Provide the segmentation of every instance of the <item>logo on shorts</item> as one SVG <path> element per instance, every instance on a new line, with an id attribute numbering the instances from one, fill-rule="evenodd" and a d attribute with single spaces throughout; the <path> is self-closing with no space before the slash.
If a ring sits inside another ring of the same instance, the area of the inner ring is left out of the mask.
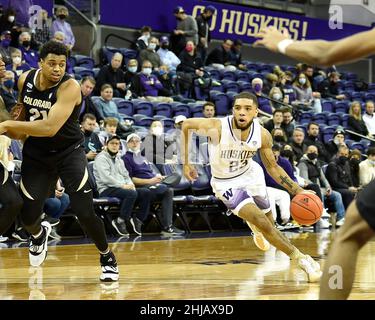
<path id="1" fill-rule="evenodd" d="M 89 193 L 92 189 L 88 189 L 90 190 L 85 190 L 82 192 L 86 193 Z"/>
<path id="2" fill-rule="evenodd" d="M 230 189 L 226 191 L 223 195 L 223 197 L 227 200 L 229 200 L 232 196 L 233 198 L 233 191 L 231 187 Z"/>

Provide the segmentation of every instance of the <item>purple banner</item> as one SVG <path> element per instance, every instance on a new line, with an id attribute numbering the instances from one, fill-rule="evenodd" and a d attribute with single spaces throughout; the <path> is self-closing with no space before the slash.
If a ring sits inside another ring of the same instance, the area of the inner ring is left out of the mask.
<path id="1" fill-rule="evenodd" d="M 213 2 L 209 1 L 187 0 L 142 0 L 132 1 L 130 5 L 128 1 L 109 0 L 101 1 L 101 24 L 115 26 L 130 28 L 139 29 L 144 25 L 149 25 L 156 31 L 168 33 L 172 32 L 176 25 L 176 20 L 173 14 L 174 8 L 179 5 L 184 7 L 186 13 L 195 16 L 199 15 L 207 5 L 213 5 L 217 10 L 211 21 L 212 38 L 221 39 L 229 38 L 234 39 L 238 38 L 248 43 L 255 41 L 254 37 L 261 28 L 268 26 L 275 26 L 279 29 L 287 28 L 293 39 L 315 39 L 336 40 L 361 31 L 368 30 L 369 28 L 357 25 L 343 24 L 342 29 L 331 29 L 327 20 L 315 19 L 283 12 L 258 9 L 244 6 Z"/>

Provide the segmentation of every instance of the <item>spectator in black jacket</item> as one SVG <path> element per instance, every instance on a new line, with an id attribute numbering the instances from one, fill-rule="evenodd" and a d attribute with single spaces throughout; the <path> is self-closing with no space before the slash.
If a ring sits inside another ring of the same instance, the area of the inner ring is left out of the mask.
<path id="1" fill-rule="evenodd" d="M 230 51 L 232 47 L 233 43 L 233 41 L 229 39 L 225 39 L 220 47 L 218 47 L 212 50 L 209 54 L 207 58 L 206 65 L 207 65 L 219 70 L 223 70 L 224 69 L 230 71 L 235 71 L 236 67 L 232 65 L 231 64 L 231 60 Z"/>
<path id="2" fill-rule="evenodd" d="M 291 145 L 294 153 L 296 157 L 296 161 L 299 162 L 299 161 L 307 150 L 307 146 L 304 142 L 305 136 L 304 130 L 300 128 L 296 128 L 293 132 L 292 141 Z"/>
<path id="3" fill-rule="evenodd" d="M 350 166 L 348 161 L 349 153 L 349 149 L 345 146 L 341 146 L 338 151 L 336 159 L 329 164 L 326 171 L 326 175 L 329 182 L 333 189 L 339 192 L 342 196 L 343 202 L 346 209 L 354 198 L 358 190 L 354 185 L 351 176 L 351 171 Z"/>
<path id="4" fill-rule="evenodd" d="M 151 36 L 152 28 L 148 26 L 143 26 L 141 29 L 141 36 L 137 39 L 136 43 L 136 47 L 138 51 L 140 51 L 147 48 L 148 46 L 149 40 Z"/>
<path id="5" fill-rule="evenodd" d="M 281 110 L 277 110 L 277 108 L 273 113 L 273 117 L 264 124 L 264 128 L 266 128 L 270 133 L 276 128 L 281 128 L 283 120 L 283 113 Z"/>
<path id="6" fill-rule="evenodd" d="M 96 119 L 94 115 L 89 113 L 84 115 L 83 120 L 81 124 L 81 129 L 84 135 L 84 146 L 87 160 L 90 161 L 96 160 L 95 159 L 98 153 L 102 151 L 103 145 L 102 145 L 98 136 L 94 131 L 97 126 L 97 124 Z"/>
<path id="7" fill-rule="evenodd" d="M 357 101 L 355 101 L 351 103 L 349 111 L 350 117 L 349 115 L 348 122 L 348 129 L 349 129 L 364 136 L 368 136 L 369 134 L 368 130 L 365 123 L 362 118 L 361 109 L 361 104 Z M 360 141 L 361 139 L 362 138 L 356 135 L 352 134 L 350 135 L 351 139 L 352 139 L 356 141 Z"/>
<path id="8" fill-rule="evenodd" d="M 83 120 L 84 115 L 88 113 L 93 114 L 98 122 L 104 120 L 100 113 L 97 109 L 91 98 L 91 94 L 94 89 L 96 82 L 94 78 L 90 76 L 85 76 L 81 81 L 81 90 L 83 98 L 82 101 L 81 109 L 79 117 L 80 124 Z"/>
<path id="9" fill-rule="evenodd" d="M 95 90 L 96 95 L 100 95 L 101 87 L 105 84 L 110 84 L 113 89 L 113 93 L 114 97 L 122 97 L 124 98 L 126 94 L 125 90 L 126 86 L 125 80 L 124 73 L 121 67 L 123 59 L 123 55 L 117 51 L 113 56 L 110 64 L 106 65 L 101 68 L 97 77 L 97 81 L 96 85 Z"/>
<path id="10" fill-rule="evenodd" d="M 203 13 L 197 16 L 196 19 L 197 24 L 198 28 L 198 40 L 197 51 L 204 63 L 207 55 L 207 49 L 211 39 L 211 33 L 210 29 L 209 22 L 212 18 L 212 15 L 216 12 L 216 8 L 210 5 L 206 7 L 205 8 L 203 12 Z"/>
<path id="11" fill-rule="evenodd" d="M 344 100 L 347 97 L 343 94 L 339 94 L 339 87 L 338 83 L 340 75 L 336 72 L 331 72 L 333 73 L 330 73 L 328 78 L 320 83 L 318 87 L 318 90 L 323 98 L 332 98 L 340 100 Z"/>
<path id="12" fill-rule="evenodd" d="M 283 107 L 281 110 L 283 115 L 283 121 L 281 125 L 281 128 L 283 128 L 288 138 L 288 141 L 290 141 L 293 134 L 293 132 L 295 128 L 295 124 L 293 118 L 292 111 L 291 109 L 287 107 Z"/>
<path id="13" fill-rule="evenodd" d="M 333 136 L 333 140 L 329 141 L 326 145 L 326 149 L 329 156 L 331 162 L 333 159 L 335 155 L 336 157 L 339 148 L 341 145 L 346 146 L 345 141 L 345 134 L 343 129 L 339 128 L 335 131 L 335 132 Z"/>
<path id="14" fill-rule="evenodd" d="M 319 132 L 319 124 L 317 123 L 312 122 L 308 124 L 307 136 L 304 141 L 304 142 L 307 146 L 312 145 L 318 146 L 317 147 L 319 151 L 319 160 L 325 163 L 329 162 L 330 159 L 324 144 L 320 139 Z"/>
<path id="15" fill-rule="evenodd" d="M 247 69 L 247 67 L 243 64 L 242 59 L 242 55 L 241 51 L 243 43 L 240 39 L 235 39 L 237 40 L 234 40 L 232 47 L 230 51 L 230 64 L 237 67 L 240 70 L 246 71 Z"/>

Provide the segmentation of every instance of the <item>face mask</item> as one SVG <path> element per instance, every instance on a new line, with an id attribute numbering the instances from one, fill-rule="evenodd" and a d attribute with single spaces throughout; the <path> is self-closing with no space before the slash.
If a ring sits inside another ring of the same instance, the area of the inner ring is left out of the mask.
<path id="1" fill-rule="evenodd" d="M 162 70 L 159 70 L 159 75 L 163 76 L 164 75 L 166 74 L 166 71 Z"/>
<path id="2" fill-rule="evenodd" d="M 6 80 L 4 83 L 4 86 L 10 89 L 14 87 L 14 82 L 15 84 L 14 80 L 8 79 L 10 80 Z"/>
<path id="3" fill-rule="evenodd" d="M 280 100 L 282 96 L 280 95 L 282 94 L 277 93 L 273 95 L 273 99 L 276 100 Z"/>
<path id="4" fill-rule="evenodd" d="M 304 78 L 300 78 L 299 81 L 300 84 L 303 85 L 306 83 L 306 79 Z"/>
<path id="5" fill-rule="evenodd" d="M 136 73 L 137 71 L 137 66 L 131 66 L 133 67 L 128 67 L 128 71 L 132 73 Z"/>
<path id="6" fill-rule="evenodd" d="M 154 50 L 155 50 L 156 46 L 156 44 L 154 43 L 150 43 L 148 46 L 149 49 Z"/>
<path id="7" fill-rule="evenodd" d="M 283 136 L 274 136 L 274 141 L 279 142 L 283 142 L 284 140 Z"/>
<path id="8" fill-rule="evenodd" d="M 340 156 L 338 159 L 339 163 L 344 164 L 345 164 L 348 159 L 348 157 L 344 156 Z"/>
<path id="9" fill-rule="evenodd" d="M 12 59 L 13 63 L 17 65 L 21 63 L 21 57 L 15 57 Z"/>
<path id="10" fill-rule="evenodd" d="M 281 152 L 281 156 L 282 156 L 289 159 L 289 158 L 293 158 L 294 154 L 292 150 L 284 150 L 282 151 Z"/>
<path id="11" fill-rule="evenodd" d="M 313 160 L 317 159 L 318 155 L 317 153 L 308 153 L 307 156 L 309 160 Z"/>
<path id="12" fill-rule="evenodd" d="M 107 151 L 110 155 L 112 157 L 116 156 L 118 154 L 118 150 L 117 152 L 114 152 L 110 151 L 107 147 Z"/>
<path id="13" fill-rule="evenodd" d="M 152 68 L 143 68 L 142 72 L 146 75 L 149 75 L 147 76 L 151 75 L 152 71 Z"/>
<path id="14" fill-rule="evenodd" d="M 169 48 L 169 44 L 163 44 L 162 43 L 161 48 L 165 50 Z"/>
<path id="15" fill-rule="evenodd" d="M 334 139 L 334 143 L 337 145 L 341 142 L 337 139 Z"/>
<path id="16" fill-rule="evenodd" d="M 27 40 L 22 42 L 23 47 L 29 47 L 30 45 L 30 41 Z"/>
<path id="17" fill-rule="evenodd" d="M 128 151 L 129 151 L 136 154 L 140 152 L 140 148 L 137 148 L 133 149 L 129 148 Z"/>
<path id="18" fill-rule="evenodd" d="M 152 134 L 156 136 L 161 136 L 163 133 L 163 128 L 161 127 L 156 127 L 152 129 Z"/>
<path id="19" fill-rule="evenodd" d="M 10 16 L 9 15 L 8 20 L 10 23 L 14 22 L 15 18 L 15 16 Z"/>
<path id="20" fill-rule="evenodd" d="M 62 20 L 66 18 L 66 15 L 62 14 L 61 13 L 58 17 Z"/>
<path id="21" fill-rule="evenodd" d="M 359 166 L 360 160 L 356 159 L 357 158 L 354 158 L 350 159 L 350 164 L 354 166 Z"/>
<path id="22" fill-rule="evenodd" d="M 186 51 L 188 52 L 192 52 L 193 50 L 193 46 L 189 45 L 188 44 L 185 48 Z"/>
<path id="23" fill-rule="evenodd" d="M 261 92 L 262 90 L 262 85 L 260 84 L 255 84 L 253 88 L 254 88 L 255 92 Z"/>
<path id="24" fill-rule="evenodd" d="M 11 40 L 7 39 L 5 39 L 1 41 L 1 45 L 5 48 L 8 48 L 10 44 Z"/>

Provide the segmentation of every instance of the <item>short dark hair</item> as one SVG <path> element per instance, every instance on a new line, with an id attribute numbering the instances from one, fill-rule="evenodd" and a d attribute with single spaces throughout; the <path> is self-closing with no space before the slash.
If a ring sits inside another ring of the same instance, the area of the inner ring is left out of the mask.
<path id="1" fill-rule="evenodd" d="M 149 26 L 143 26 L 141 29 L 141 33 L 148 32 L 152 33 L 150 32 L 152 32 L 152 28 Z"/>
<path id="2" fill-rule="evenodd" d="M 309 130 L 311 126 L 311 125 L 315 125 L 319 127 L 317 128 L 320 128 L 319 124 L 315 122 L 310 122 L 308 125 L 307 130 Z"/>
<path id="3" fill-rule="evenodd" d="M 258 101 L 256 96 L 252 93 L 245 91 L 240 93 L 234 97 L 233 106 L 232 106 L 233 108 L 235 104 L 237 99 L 249 99 L 253 100 L 257 108 L 258 108 Z"/>
<path id="4" fill-rule="evenodd" d="M 233 43 L 234 46 L 238 46 L 238 45 L 242 46 L 243 44 L 242 40 L 238 39 L 235 39 Z"/>
<path id="5" fill-rule="evenodd" d="M 48 54 L 63 55 L 67 58 L 68 58 L 68 48 L 62 43 L 61 43 L 54 41 L 47 41 L 41 48 L 39 54 L 39 56 L 41 60 L 46 58 Z"/>
<path id="6" fill-rule="evenodd" d="M 96 84 L 96 80 L 91 76 L 84 76 L 81 81 L 81 85 L 82 84 L 87 81 L 89 81 L 94 85 Z"/>
<path id="7" fill-rule="evenodd" d="M 375 147 L 369 147 L 367 151 L 367 156 L 375 155 Z"/>
<path id="8" fill-rule="evenodd" d="M 214 103 L 210 101 L 208 101 L 204 103 L 202 107 L 203 110 L 206 106 L 210 106 L 214 107 L 214 108 L 216 112 L 216 107 Z"/>
<path id="9" fill-rule="evenodd" d="M 273 115 L 275 115 L 277 113 L 282 113 L 284 112 L 280 109 L 276 109 L 273 111 Z"/>
<path id="10" fill-rule="evenodd" d="M 94 115 L 90 113 L 86 113 L 83 117 L 82 122 L 84 122 L 88 119 L 91 120 L 95 120 L 96 122 L 96 118 L 95 115 Z"/>

